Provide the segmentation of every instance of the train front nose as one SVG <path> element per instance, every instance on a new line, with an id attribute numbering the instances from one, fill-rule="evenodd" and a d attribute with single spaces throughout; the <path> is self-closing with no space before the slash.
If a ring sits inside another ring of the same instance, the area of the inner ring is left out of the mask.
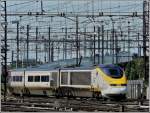
<path id="1" fill-rule="evenodd" d="M 119 88 L 115 87 L 117 88 L 112 88 L 110 89 L 112 94 L 114 93 L 115 94 L 125 94 L 127 90 L 127 88 L 125 87 L 117 87 Z"/>
<path id="2" fill-rule="evenodd" d="M 107 89 L 102 92 L 102 94 L 104 97 L 111 98 L 121 98 L 119 97 L 124 98 L 125 97 L 127 90 L 127 88 L 125 87 L 111 87 Z"/>

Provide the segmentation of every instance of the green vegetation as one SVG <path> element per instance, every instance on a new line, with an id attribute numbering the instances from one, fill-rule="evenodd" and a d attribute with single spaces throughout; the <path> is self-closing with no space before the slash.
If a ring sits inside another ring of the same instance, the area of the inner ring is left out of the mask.
<path id="1" fill-rule="evenodd" d="M 127 76 L 128 80 L 131 80 L 144 79 L 144 59 L 142 58 L 136 58 L 134 59 L 126 65 L 125 73 Z M 145 80 L 145 83 L 148 84 L 148 80 Z M 147 72 L 146 72 L 147 74 L 149 73 Z"/>
<path id="2" fill-rule="evenodd" d="M 144 68 L 144 63 L 143 59 L 139 58 L 137 58 L 127 64 L 125 72 L 128 78 L 128 79 L 133 80 L 141 79 L 144 78 L 144 72 L 143 74 Z"/>

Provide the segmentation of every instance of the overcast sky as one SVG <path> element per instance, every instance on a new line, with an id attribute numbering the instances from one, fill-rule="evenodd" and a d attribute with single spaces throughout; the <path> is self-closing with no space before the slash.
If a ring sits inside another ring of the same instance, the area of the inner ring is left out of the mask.
<path id="1" fill-rule="evenodd" d="M 98 13 L 99 12 L 111 12 L 109 13 L 117 12 L 120 14 L 124 12 L 142 12 L 143 1 L 141 0 L 90 0 L 62 0 L 54 0 L 46 1 L 48 0 L 43 0 L 42 4 L 44 12 L 55 13 L 65 12 L 66 13 L 84 13 L 88 14 L 92 12 Z M 16 25 L 11 23 L 13 22 L 11 21 L 19 21 L 21 29 L 22 27 L 23 29 L 19 31 L 26 31 L 26 26 L 28 23 L 31 27 L 31 31 L 35 32 L 35 27 L 39 25 L 40 31 L 41 33 L 38 33 L 42 36 L 43 35 L 47 38 L 47 34 L 44 34 L 42 32 L 46 32 L 48 31 L 47 27 L 52 26 L 52 31 L 62 31 L 62 28 L 75 28 L 76 23 L 65 18 L 62 18 L 58 17 L 54 18 L 46 17 L 48 18 L 42 17 L 36 17 L 30 16 L 32 17 L 25 16 L 21 17 L 21 18 L 17 16 L 13 17 L 12 16 L 8 17 L 8 29 L 11 33 L 8 33 L 8 38 L 12 38 L 15 39 L 16 37 Z M 14 13 L 41 12 L 41 0 L 33 0 L 27 1 L 21 0 L 23 1 L 18 1 L 12 0 L 14 1 L 7 1 L 7 13 Z M 142 19 L 136 18 L 129 18 L 125 19 L 120 19 L 120 21 L 117 21 L 115 27 L 117 30 L 117 26 L 121 25 L 123 29 L 126 29 L 128 21 L 132 21 L 131 22 L 132 29 L 137 29 L 137 31 L 140 31 L 142 27 Z M 112 26 L 111 21 L 110 23 L 110 18 L 106 17 L 101 17 L 101 19 L 99 18 L 96 20 L 104 20 L 106 25 L 105 26 L 106 30 L 111 28 Z M 81 30 L 78 31 L 82 31 L 85 29 L 81 29 L 86 25 L 81 23 L 87 20 L 87 18 L 79 18 L 79 22 L 80 24 L 79 26 Z M 16 49 L 16 45 L 15 47 L 13 42 L 10 46 L 15 52 Z M 40 53 L 39 57 L 42 61 L 44 59 L 43 57 L 44 53 Z M 93 23 L 88 25 L 87 30 L 91 31 L 91 26 L 93 26 Z M 34 58 L 35 57 L 35 53 L 31 52 L 33 53 L 30 53 L 30 58 Z M 20 34 L 20 38 L 26 38 L 26 34 Z M 9 59 L 7 60 L 11 61 L 11 53 L 10 51 L 8 55 Z M 35 33 L 30 33 L 30 37 L 35 37 Z M 130 50 L 133 51 L 137 51 L 137 49 L 133 49 L 135 50 Z M 73 17 L 71 17 L 71 19 L 76 19 Z M 60 53 L 60 58 L 62 55 L 62 53 Z M 52 34 L 52 36 L 56 35 L 57 34 Z M 64 36 L 59 36 L 62 37 Z"/>

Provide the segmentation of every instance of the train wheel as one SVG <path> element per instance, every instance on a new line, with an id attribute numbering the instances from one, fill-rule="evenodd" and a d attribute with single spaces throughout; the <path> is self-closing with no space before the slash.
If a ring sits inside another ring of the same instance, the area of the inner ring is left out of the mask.
<path id="1" fill-rule="evenodd" d="M 76 92 L 76 91 L 73 87 L 71 93 L 72 91 L 72 98 L 75 99 L 77 95 Z"/>
<path id="2" fill-rule="evenodd" d="M 30 96 L 30 92 L 28 88 L 25 88 L 24 90 L 24 94 Z"/>
<path id="3" fill-rule="evenodd" d="M 56 98 L 59 98 L 58 90 L 56 88 L 55 93 Z"/>
<path id="4" fill-rule="evenodd" d="M 99 92 L 93 92 L 92 97 L 98 99 L 101 97 L 101 93 Z"/>
<path id="5" fill-rule="evenodd" d="M 73 97 L 73 91 L 70 87 L 70 89 L 68 89 L 68 97 L 71 98 Z"/>
<path id="6" fill-rule="evenodd" d="M 60 88 L 56 89 L 56 90 L 55 94 L 57 98 L 64 96 L 63 95 L 63 90 Z"/>
<path id="7" fill-rule="evenodd" d="M 104 101 L 108 101 L 108 98 L 104 97 L 103 98 Z"/>
<path id="8" fill-rule="evenodd" d="M 92 97 L 95 98 L 95 92 L 92 92 Z"/>
<path id="9" fill-rule="evenodd" d="M 96 95 L 96 99 L 100 99 L 102 97 L 100 92 L 97 92 Z"/>
<path id="10" fill-rule="evenodd" d="M 13 94 L 14 90 L 12 87 L 9 87 L 8 90 L 8 94 L 11 95 Z M 3 90 L 2 93 L 4 92 Z"/>

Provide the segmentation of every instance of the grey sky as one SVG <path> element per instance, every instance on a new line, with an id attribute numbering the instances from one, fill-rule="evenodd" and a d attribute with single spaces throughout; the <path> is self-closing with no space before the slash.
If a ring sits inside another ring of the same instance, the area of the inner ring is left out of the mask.
<path id="1" fill-rule="evenodd" d="M 116 0 L 89 0 L 85 1 L 81 0 L 54 0 L 46 1 L 48 0 L 43 0 L 43 9 L 45 12 L 54 13 L 59 13 L 63 12 L 68 13 L 84 13 L 88 14 L 93 12 L 94 10 L 94 13 L 101 12 L 105 12 L 109 13 L 118 12 L 118 15 L 119 14 L 127 12 L 142 12 L 143 1 L 141 0 L 120 0 L 122 1 Z M 28 23 L 31 27 L 30 33 L 30 37 L 36 38 L 35 37 L 35 33 L 31 33 L 35 31 L 35 27 L 38 26 L 40 30 L 39 37 L 43 36 L 47 38 L 48 34 L 43 32 L 47 32 L 49 30 L 47 29 L 50 25 L 52 27 L 51 31 L 56 31 L 65 32 L 61 29 L 66 27 L 71 29 L 69 30 L 71 31 L 75 31 L 75 25 L 76 23 L 65 18 L 55 17 L 56 18 L 46 17 L 35 17 L 31 16 L 31 17 L 27 16 L 19 17 L 15 16 L 15 17 L 11 16 L 9 17 L 8 18 L 8 31 L 10 31 L 8 34 L 8 39 L 11 38 L 15 39 L 16 37 L 16 24 L 12 24 L 12 21 L 18 20 L 20 25 L 20 38 L 25 38 L 26 40 L 26 26 Z M 40 12 L 41 10 L 41 0 L 33 0 L 27 1 L 21 0 L 23 1 L 12 0 L 14 1 L 7 1 L 7 9 L 8 13 L 36 12 Z M 116 30 L 120 26 L 122 27 L 123 31 L 127 31 L 128 21 L 132 22 L 131 23 L 131 29 L 141 32 L 142 28 L 142 19 L 137 17 L 138 18 L 133 18 L 127 17 L 129 18 L 120 19 L 116 21 L 115 28 Z M 97 20 L 101 20 L 105 21 L 105 30 L 108 30 L 112 28 L 111 20 L 110 17 L 101 17 L 96 19 Z M 84 31 L 84 26 L 87 24 L 81 22 L 88 21 L 90 20 L 86 18 L 79 18 L 79 27 L 80 27 L 79 31 Z M 91 23 L 87 25 L 87 31 L 93 31 L 93 22 L 91 22 Z M 16 46 L 13 45 L 16 43 L 11 43 L 10 46 L 11 50 L 17 51 L 16 50 Z M 60 35 L 56 36 L 58 35 L 54 33 L 50 34 L 56 38 L 63 38 L 64 36 L 65 35 L 58 36 Z M 46 53 L 41 53 L 40 52 L 39 57 L 42 61 L 44 60 L 43 55 Z M 30 53 L 30 58 L 34 58 L 35 57 L 35 53 L 31 52 Z M 11 61 L 11 53 L 10 51 L 8 55 L 9 59 L 7 60 Z M 21 43 L 19 47 L 23 49 L 23 43 Z M 137 52 L 137 49 L 133 48 L 131 51 Z M 62 54 L 60 51 L 60 54 L 59 59 L 61 59 Z M 43 48 L 43 45 L 39 45 L 39 48 Z M 70 17 L 71 19 L 75 19 L 74 17 Z M 116 20 L 115 16 L 113 19 Z M 72 36 L 74 35 L 69 34 Z M 26 56 L 26 54 L 23 55 Z M 21 57 L 21 52 L 20 55 Z M 33 47 L 34 45 L 31 48 Z"/>

